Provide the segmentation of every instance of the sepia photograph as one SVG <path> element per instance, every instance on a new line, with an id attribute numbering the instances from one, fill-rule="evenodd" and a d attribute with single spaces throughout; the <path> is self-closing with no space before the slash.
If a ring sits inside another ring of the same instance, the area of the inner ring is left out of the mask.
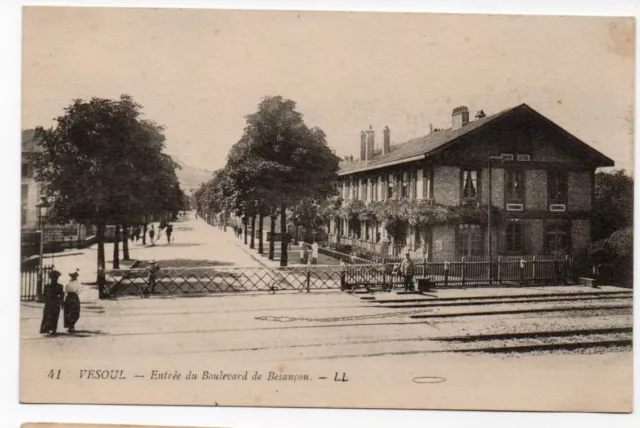
<path id="1" fill-rule="evenodd" d="M 110 404 L 630 413 L 633 408 L 633 261 L 635 73 L 636 33 L 634 17 L 96 7 L 26 6 L 22 8 L 20 303 L 20 402 L 30 404 Z M 24 428 L 57 428 L 63 425 L 27 424 Z"/>

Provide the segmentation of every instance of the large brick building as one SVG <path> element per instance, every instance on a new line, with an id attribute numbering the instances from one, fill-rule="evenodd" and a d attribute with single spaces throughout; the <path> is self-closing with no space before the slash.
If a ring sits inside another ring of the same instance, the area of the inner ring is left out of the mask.
<path id="1" fill-rule="evenodd" d="M 484 217 L 443 215 L 441 220 L 418 223 L 406 221 L 389 234 L 383 221 L 369 215 L 334 217 L 329 226 L 331 240 L 390 254 L 406 251 L 426 257 L 445 258 L 489 255 L 489 247 L 494 255 L 569 254 L 578 256 L 586 250 L 590 242 L 590 214 L 594 188 L 594 175 L 597 168 L 613 166 L 614 162 L 525 104 L 486 117 L 481 111 L 470 121 L 468 108 L 462 106 L 453 110 L 451 129 L 431 131 L 428 135 L 398 144 L 392 144 L 391 131 L 385 126 L 381 148 L 377 148 L 373 128 L 362 132 L 360 140 L 360 159 L 342 162 L 339 173 L 339 193 L 344 207 L 356 204 L 380 207 L 405 200 L 428 212 L 431 205 L 434 211 L 445 213 L 463 208 L 487 213 L 490 198 L 494 220 L 490 229 Z M 489 228 L 493 239 L 489 244 Z"/>

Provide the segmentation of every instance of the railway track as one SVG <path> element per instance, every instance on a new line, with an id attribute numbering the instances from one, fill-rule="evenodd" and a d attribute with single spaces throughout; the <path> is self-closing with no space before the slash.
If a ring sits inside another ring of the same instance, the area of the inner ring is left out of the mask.
<path id="1" fill-rule="evenodd" d="M 451 337 L 439 337 L 431 339 L 442 344 L 444 348 L 437 352 L 467 353 L 472 354 L 482 353 L 489 354 L 521 354 L 571 352 L 599 352 L 626 351 L 632 349 L 633 333 L 631 327 L 617 327 L 619 328 L 551 331 L 541 331 L 521 333 L 494 334 Z"/>

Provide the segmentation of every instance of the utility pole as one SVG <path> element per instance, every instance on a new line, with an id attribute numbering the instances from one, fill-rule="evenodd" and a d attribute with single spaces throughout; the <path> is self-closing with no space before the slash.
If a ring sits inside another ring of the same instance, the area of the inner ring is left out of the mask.
<path id="1" fill-rule="evenodd" d="M 487 224 L 488 232 L 489 262 L 489 277 L 490 285 L 494 284 L 493 283 L 493 255 L 492 248 L 493 250 L 492 239 L 492 173 L 492 160 L 502 160 L 502 156 L 492 156 L 492 146 L 490 143 L 488 161 L 489 165 L 489 183 L 488 188 L 489 192 L 488 199 L 488 226 Z"/>

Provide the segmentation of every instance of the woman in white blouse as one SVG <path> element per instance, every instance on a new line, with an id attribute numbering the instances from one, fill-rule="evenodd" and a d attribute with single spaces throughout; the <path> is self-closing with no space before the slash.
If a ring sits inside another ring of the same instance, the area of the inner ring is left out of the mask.
<path id="1" fill-rule="evenodd" d="M 80 316 L 80 301 L 78 296 L 81 291 L 82 285 L 78 279 L 79 274 L 77 269 L 76 272 L 70 273 L 69 275 L 71 279 L 64 288 L 65 295 L 64 306 L 64 326 L 71 333 L 75 332 L 75 325 Z"/>

